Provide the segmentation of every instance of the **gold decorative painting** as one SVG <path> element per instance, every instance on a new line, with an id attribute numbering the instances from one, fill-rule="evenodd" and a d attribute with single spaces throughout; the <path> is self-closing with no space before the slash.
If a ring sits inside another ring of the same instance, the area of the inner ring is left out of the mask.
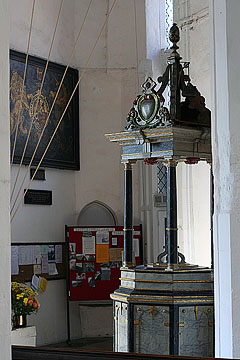
<path id="1" fill-rule="evenodd" d="M 46 61 L 37 57 L 29 56 L 23 92 L 22 88 L 26 55 L 12 50 L 10 52 L 10 112 L 11 152 L 12 154 L 16 132 L 18 131 L 13 163 L 18 164 L 20 163 L 27 137 L 32 123 L 30 136 L 25 155 L 22 163 L 28 165 L 43 129 L 46 124 L 44 133 L 32 164 L 36 166 L 41 158 L 43 153 L 47 146 L 50 138 L 54 131 L 58 122 L 62 115 L 64 110 L 78 80 L 78 71 L 69 67 L 54 106 L 51 112 L 50 111 L 52 105 L 60 83 L 65 70 L 65 66 L 49 62 L 42 90 L 40 95 L 40 89 L 46 63 Z M 62 169 L 79 170 L 79 95 L 77 90 L 67 110 L 41 165 L 43 167 L 49 167 Z"/>

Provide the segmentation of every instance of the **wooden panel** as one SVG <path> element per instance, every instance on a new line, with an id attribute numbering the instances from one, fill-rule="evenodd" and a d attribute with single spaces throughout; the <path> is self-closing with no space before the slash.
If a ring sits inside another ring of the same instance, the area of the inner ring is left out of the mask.
<path id="1" fill-rule="evenodd" d="M 89 352 L 76 349 L 64 349 L 46 348 L 26 347 L 12 346 L 12 360 L 94 360 L 107 359 L 111 360 L 124 359 L 135 359 L 152 360 L 156 359 L 169 360 L 189 360 L 193 359 L 198 360 L 213 360 L 213 358 L 199 357 L 170 356 L 153 355 L 143 354 L 121 353 L 93 351 Z"/>

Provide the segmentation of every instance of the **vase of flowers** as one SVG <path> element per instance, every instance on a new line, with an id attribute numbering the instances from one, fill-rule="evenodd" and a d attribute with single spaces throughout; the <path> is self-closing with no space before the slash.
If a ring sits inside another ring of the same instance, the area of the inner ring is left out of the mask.
<path id="1" fill-rule="evenodd" d="M 32 313 L 37 313 L 40 307 L 40 305 L 36 297 L 38 293 L 29 288 L 24 284 L 16 282 L 11 282 L 11 298 L 12 302 L 13 320 L 12 318 L 14 328 L 25 327 L 27 324 L 27 315 L 30 315 Z"/>
<path id="2" fill-rule="evenodd" d="M 14 328 L 19 328 L 26 327 L 27 325 L 27 315 L 18 315 L 14 314 L 12 320 L 13 329 Z"/>

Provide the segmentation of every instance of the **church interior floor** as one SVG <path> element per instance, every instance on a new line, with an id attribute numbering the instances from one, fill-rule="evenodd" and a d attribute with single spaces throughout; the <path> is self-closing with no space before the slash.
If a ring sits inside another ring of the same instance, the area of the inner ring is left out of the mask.
<path id="1" fill-rule="evenodd" d="M 74 340 L 73 339 L 69 345 L 67 342 L 65 342 L 54 344 L 49 345 L 43 347 L 64 348 L 68 348 L 85 350 L 94 351 L 112 351 L 113 345 L 113 341 L 112 337 L 98 337 L 94 338 L 85 338 Z"/>

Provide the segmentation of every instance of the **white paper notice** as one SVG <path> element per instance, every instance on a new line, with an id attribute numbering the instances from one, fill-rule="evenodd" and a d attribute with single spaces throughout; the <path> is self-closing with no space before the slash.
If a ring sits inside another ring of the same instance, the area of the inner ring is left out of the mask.
<path id="1" fill-rule="evenodd" d="M 42 257 L 42 274 L 44 274 L 48 273 L 48 254 L 43 254 Z"/>
<path id="2" fill-rule="evenodd" d="M 11 275 L 17 275 L 19 274 L 18 257 L 18 247 L 16 246 L 11 246 Z"/>
<path id="3" fill-rule="evenodd" d="M 42 245 L 40 246 L 41 250 L 41 254 L 43 255 L 44 254 L 48 254 L 48 245 Z"/>
<path id="4" fill-rule="evenodd" d="M 117 246 L 118 244 L 118 238 L 116 237 L 112 237 L 111 243 L 112 241 L 112 246 Z"/>
<path id="5" fill-rule="evenodd" d="M 139 239 L 137 238 L 133 238 L 133 247 L 135 255 L 135 257 L 139 257 L 140 256 L 139 251 Z"/>
<path id="6" fill-rule="evenodd" d="M 91 237 L 82 237 L 82 251 L 84 255 L 89 254 L 95 254 L 95 237 L 93 236 Z"/>
<path id="7" fill-rule="evenodd" d="M 48 263 L 48 271 L 49 275 L 58 275 L 58 272 L 56 267 L 56 263 Z"/>
<path id="8" fill-rule="evenodd" d="M 124 235 L 124 232 L 122 231 L 113 231 L 112 234 L 112 236 L 120 235 Z"/>
<path id="9" fill-rule="evenodd" d="M 33 264 L 41 264 L 41 246 L 39 245 L 34 245 L 33 248 Z"/>
<path id="10" fill-rule="evenodd" d="M 36 264 L 32 266 L 34 267 L 33 268 L 34 274 L 39 275 L 41 275 L 42 271 L 42 268 L 40 264 Z"/>
<path id="11" fill-rule="evenodd" d="M 79 227 L 81 228 L 74 228 L 75 233 L 76 232 L 80 231 L 79 232 L 89 231 L 87 232 L 91 231 L 93 232 L 94 231 L 111 232 L 115 231 L 115 228 L 83 228 Z"/>
<path id="12" fill-rule="evenodd" d="M 34 291 L 38 291 L 39 287 L 40 278 L 38 276 L 34 275 L 33 274 L 32 279 L 31 287 Z"/>
<path id="13" fill-rule="evenodd" d="M 32 265 L 33 263 L 33 246 L 31 245 L 27 245 L 29 246 L 19 246 L 19 250 L 18 255 L 19 255 L 18 257 L 19 265 Z"/>
<path id="14" fill-rule="evenodd" d="M 62 263 L 62 245 L 55 245 L 55 257 L 56 263 Z"/>
<path id="15" fill-rule="evenodd" d="M 96 234 L 96 244 L 109 244 L 109 232 L 105 232 L 97 231 Z"/>

